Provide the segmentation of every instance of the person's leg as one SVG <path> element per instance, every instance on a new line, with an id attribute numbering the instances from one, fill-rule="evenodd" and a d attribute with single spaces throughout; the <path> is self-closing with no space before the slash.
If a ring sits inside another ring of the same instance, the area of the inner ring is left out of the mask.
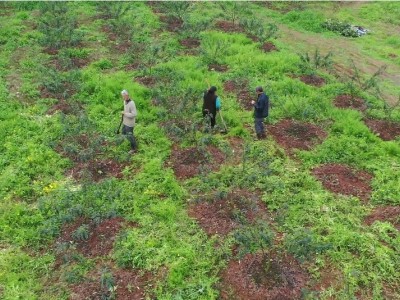
<path id="1" fill-rule="evenodd" d="M 124 125 L 123 128 L 122 132 L 126 135 L 126 137 L 130 143 L 131 147 L 131 150 L 136 150 L 136 141 L 133 132 L 134 129 L 135 128 Z"/>
<path id="2" fill-rule="evenodd" d="M 211 124 L 211 128 L 215 128 L 214 127 L 216 123 L 216 120 L 215 115 L 210 115 Z"/>
<path id="3" fill-rule="evenodd" d="M 257 138 L 261 138 L 264 132 L 263 122 L 263 118 L 255 118 L 255 129 L 257 136 Z"/>

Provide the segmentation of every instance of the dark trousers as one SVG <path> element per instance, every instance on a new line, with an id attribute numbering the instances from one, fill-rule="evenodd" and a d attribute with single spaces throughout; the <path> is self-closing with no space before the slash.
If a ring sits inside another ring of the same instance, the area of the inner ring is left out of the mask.
<path id="1" fill-rule="evenodd" d="M 203 117 L 206 118 L 206 117 L 210 119 L 211 127 L 212 128 L 214 128 L 216 122 L 216 118 L 215 118 L 216 116 L 208 111 L 209 110 L 204 110 L 203 113 Z"/>
<path id="2" fill-rule="evenodd" d="M 136 150 L 137 144 L 136 146 L 136 141 L 133 132 L 134 127 L 128 127 L 130 126 L 123 125 L 122 132 L 122 134 L 126 136 L 127 140 L 130 142 L 131 148 L 132 150 Z"/>
<path id="3" fill-rule="evenodd" d="M 263 125 L 264 118 L 255 118 L 254 122 L 255 126 L 255 130 L 257 134 L 264 134 L 264 123 Z"/>

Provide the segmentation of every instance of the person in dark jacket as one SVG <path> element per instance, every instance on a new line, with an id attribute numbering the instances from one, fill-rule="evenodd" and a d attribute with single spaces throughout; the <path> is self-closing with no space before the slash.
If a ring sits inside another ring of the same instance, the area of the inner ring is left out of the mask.
<path id="1" fill-rule="evenodd" d="M 217 88 L 215 86 L 211 86 L 204 94 L 203 99 L 203 105 L 202 109 L 204 118 L 207 116 L 210 120 L 211 124 L 211 128 L 214 128 L 216 121 L 216 115 L 219 110 L 220 110 L 221 104 L 220 98 L 216 95 Z"/>
<path id="2" fill-rule="evenodd" d="M 263 121 L 264 121 L 264 118 L 268 117 L 269 111 L 269 99 L 267 95 L 263 92 L 263 88 L 260 86 L 256 87 L 257 101 L 253 101 L 251 102 L 254 107 L 255 129 L 257 136 L 258 140 L 259 139 L 267 138 L 266 137 Z"/>

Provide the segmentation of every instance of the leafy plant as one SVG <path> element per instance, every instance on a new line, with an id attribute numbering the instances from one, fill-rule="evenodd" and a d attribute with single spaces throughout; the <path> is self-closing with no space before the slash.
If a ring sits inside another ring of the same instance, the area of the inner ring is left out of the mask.
<path id="1" fill-rule="evenodd" d="M 244 19 L 240 20 L 240 25 L 244 28 L 247 33 L 256 38 L 263 44 L 264 43 L 268 40 L 273 39 L 277 37 L 278 29 L 277 25 L 273 23 L 268 23 L 265 28 L 264 25 L 261 21 L 253 18 L 251 19 Z"/>
<path id="2" fill-rule="evenodd" d="M 209 39 L 207 39 L 202 41 L 201 48 L 202 57 L 206 64 L 218 64 L 222 63 L 222 59 L 227 53 L 227 51 L 228 43 L 222 40 Z"/>
<path id="3" fill-rule="evenodd" d="M 333 62 L 332 58 L 333 54 L 334 53 L 330 52 L 324 56 L 320 54 L 319 50 L 317 47 L 311 57 L 308 52 L 302 53 L 304 54 L 299 54 L 300 62 L 299 66 L 303 74 L 309 74 L 307 73 L 315 74 L 316 70 L 323 68 L 324 69 L 331 70 L 332 68 Z"/>
<path id="4" fill-rule="evenodd" d="M 263 221 L 257 221 L 257 223 L 246 226 L 242 226 L 239 230 L 234 233 L 234 237 L 236 242 L 239 247 L 239 256 L 242 257 L 247 254 L 254 253 L 260 249 L 265 256 L 267 248 L 272 246 L 274 236 L 272 231 L 269 227 L 268 224 Z"/>
<path id="5" fill-rule="evenodd" d="M 78 45 L 82 39 L 82 33 L 76 30 L 78 26 L 76 20 L 76 16 L 69 12 L 68 3 L 60 2 L 47 2 L 42 4 L 41 10 L 41 14 L 39 21 L 38 29 L 43 35 L 40 41 L 41 41 L 42 45 L 52 49 L 59 49 L 65 47 L 70 47 Z"/>
<path id="6" fill-rule="evenodd" d="M 355 31 L 351 25 L 351 24 L 334 19 L 329 19 L 324 22 L 320 25 L 324 28 L 331 31 L 337 32 L 346 37 L 358 37 L 359 35 L 356 30 Z"/>
<path id="7" fill-rule="evenodd" d="M 171 1 L 169 2 L 164 2 L 163 1 L 162 6 L 166 11 L 167 15 L 168 15 L 178 20 L 183 23 L 187 20 L 188 15 L 191 10 L 193 7 L 193 3 L 189 1 Z"/>
<path id="8" fill-rule="evenodd" d="M 88 240 L 89 238 L 89 226 L 86 224 L 82 224 L 84 225 L 79 226 L 72 234 L 73 239 L 77 241 L 81 241 Z"/>
<path id="9" fill-rule="evenodd" d="M 228 17 L 228 18 L 232 23 L 233 25 L 239 18 L 239 17 L 245 8 L 246 3 L 235 2 L 237 1 L 233 1 L 229 2 L 218 2 L 219 7 L 223 10 L 223 15 Z"/>

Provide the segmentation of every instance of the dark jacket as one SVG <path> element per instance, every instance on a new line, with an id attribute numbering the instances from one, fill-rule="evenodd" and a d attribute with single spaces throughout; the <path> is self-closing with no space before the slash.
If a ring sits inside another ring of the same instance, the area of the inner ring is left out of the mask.
<path id="1" fill-rule="evenodd" d="M 203 112 L 206 110 L 214 116 L 216 115 L 217 109 L 217 104 L 216 106 L 217 99 L 217 95 L 211 93 L 205 92 L 203 98 Z"/>
<path id="2" fill-rule="evenodd" d="M 254 105 L 254 117 L 257 118 L 263 118 L 268 117 L 269 111 L 269 100 L 268 96 L 264 93 L 261 93 L 258 97 L 256 102 Z"/>

